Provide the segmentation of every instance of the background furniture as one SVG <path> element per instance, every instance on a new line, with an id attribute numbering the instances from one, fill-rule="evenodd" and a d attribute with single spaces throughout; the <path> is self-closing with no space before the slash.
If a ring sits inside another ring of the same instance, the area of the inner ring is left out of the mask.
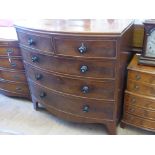
<path id="1" fill-rule="evenodd" d="M 138 65 L 138 63 L 139 55 L 135 55 L 128 67 L 128 77 L 127 88 L 125 92 L 124 106 L 123 119 L 121 122 L 121 127 L 125 128 L 125 125 L 130 125 L 147 130 L 151 131 L 155 131 L 155 67 L 151 67 L 140 65 Z"/>
<path id="2" fill-rule="evenodd" d="M 55 115 L 68 120 L 76 122 L 91 123 L 101 123 L 105 124 L 110 134 L 116 134 L 116 126 L 121 114 L 122 101 L 124 85 L 124 81 L 126 73 L 126 67 L 132 54 L 130 51 L 131 49 L 132 40 L 133 20 L 40 20 L 38 21 L 22 21 L 15 24 L 21 49 L 27 76 L 32 98 L 34 104 L 34 108 L 38 109 L 38 103 L 43 104 L 48 111 Z"/>
<path id="3" fill-rule="evenodd" d="M 134 22 L 133 37 L 132 47 L 132 51 L 136 53 L 141 53 L 143 48 L 144 33 L 144 28 L 143 21 L 141 20 L 135 20 Z"/>
<path id="4" fill-rule="evenodd" d="M 10 96 L 12 96 L 30 98 L 30 96 L 26 78 L 23 64 L 19 47 L 16 34 L 14 28 L 8 28 L 10 27 L 6 28 L 0 28 L 0 93 Z"/>

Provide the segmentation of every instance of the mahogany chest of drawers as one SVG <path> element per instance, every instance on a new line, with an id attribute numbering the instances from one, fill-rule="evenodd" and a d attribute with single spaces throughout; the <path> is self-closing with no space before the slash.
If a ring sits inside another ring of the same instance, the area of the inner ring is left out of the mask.
<path id="1" fill-rule="evenodd" d="M 130 125 L 147 130 L 154 131 L 155 131 L 155 67 L 144 66 L 142 65 L 138 65 L 138 61 L 139 57 L 138 55 L 135 55 L 128 67 L 128 73 L 127 88 L 125 92 L 124 106 L 124 110 L 123 119 L 121 123 L 121 127 L 125 127 L 126 124 Z"/>
<path id="2" fill-rule="evenodd" d="M 12 37 L 12 35 L 8 37 L 3 37 L 3 35 L 1 35 L 0 44 L 0 93 L 10 96 L 21 97 L 28 98 L 30 97 L 29 90 L 25 74 L 24 66 L 23 64 L 21 55 L 20 50 L 17 39 L 16 37 Z M 10 34 L 9 32 L 11 28 L 7 28 L 9 29 L 6 33 L 8 32 Z M 13 28 L 11 31 L 15 31 Z M 10 38 L 12 39 L 9 39 Z"/>
<path id="3" fill-rule="evenodd" d="M 57 116 L 74 122 L 93 123 L 104 123 L 110 134 L 116 134 L 116 128 L 120 115 L 122 104 L 122 97 L 124 85 L 124 80 L 126 73 L 126 67 L 131 55 L 130 48 L 131 50 L 132 39 L 133 21 L 125 20 L 126 21 L 116 20 L 42 20 L 38 21 L 22 21 L 15 24 L 21 49 L 31 94 L 34 108 L 38 109 L 38 103 L 43 104 L 48 111 Z"/>

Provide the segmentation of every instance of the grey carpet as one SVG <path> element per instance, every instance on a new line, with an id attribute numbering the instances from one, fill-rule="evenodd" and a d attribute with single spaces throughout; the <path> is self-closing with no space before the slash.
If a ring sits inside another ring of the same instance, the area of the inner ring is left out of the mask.
<path id="1" fill-rule="evenodd" d="M 8 97 L 5 96 L 0 94 L 0 134 L 3 135 L 106 135 L 107 133 L 105 128 L 104 125 L 100 124 L 85 124 L 68 122 L 58 118 L 52 115 L 46 111 L 45 110 L 37 111 L 34 110 L 31 101 L 20 99 Z M 118 126 L 117 131 L 119 135 L 148 135 L 153 134 L 152 132 L 148 132 L 143 130 L 132 127 L 127 127 L 123 129 Z"/>

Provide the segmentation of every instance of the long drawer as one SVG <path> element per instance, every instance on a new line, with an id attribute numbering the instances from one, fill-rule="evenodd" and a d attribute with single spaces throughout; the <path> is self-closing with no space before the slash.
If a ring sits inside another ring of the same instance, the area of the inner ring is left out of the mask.
<path id="1" fill-rule="evenodd" d="M 54 74 L 50 74 L 39 69 L 35 68 L 30 65 L 26 64 L 26 70 L 27 74 L 31 80 L 49 88 L 55 91 L 57 91 L 70 94 L 77 96 L 102 99 L 113 100 L 114 98 L 114 94 L 115 90 L 114 89 L 115 81 L 110 80 L 102 81 L 89 80 L 74 78 L 69 78 L 65 76 L 62 76 Z"/>
<path id="2" fill-rule="evenodd" d="M 19 70 L 17 69 L 21 70 L 25 70 L 24 69 L 23 63 L 21 58 L 13 58 L 13 57 L 9 59 L 8 57 L 0 57 L 0 67 L 3 68 L 13 69 L 17 70 L 15 69 Z"/>
<path id="3" fill-rule="evenodd" d="M 77 115 L 81 117 L 86 117 L 102 119 L 112 119 L 114 111 L 113 110 L 114 102 L 106 101 L 99 101 L 91 99 L 83 99 L 76 97 L 72 97 L 68 95 L 62 95 L 55 93 L 44 87 L 42 87 L 32 82 L 30 82 L 30 88 L 32 95 L 33 93 L 32 98 L 35 97 L 38 101 L 45 105 L 45 108 L 47 104 L 47 106 L 58 110 L 61 111 L 73 114 L 73 115 Z"/>
<path id="4" fill-rule="evenodd" d="M 125 110 L 124 108 L 125 112 L 126 112 L 130 114 L 138 116 L 146 119 L 150 119 L 155 121 L 155 110 L 149 110 L 141 108 L 135 106 L 131 106 L 130 104 L 125 103 Z"/>
<path id="5" fill-rule="evenodd" d="M 146 83 L 139 82 L 131 80 L 128 80 L 127 86 L 127 90 L 132 92 L 135 93 L 143 95 L 146 95 L 150 96 L 155 97 L 155 85 L 151 85 Z"/>
<path id="6" fill-rule="evenodd" d="M 155 74 L 145 73 L 138 71 L 128 70 L 128 79 L 134 80 L 139 82 L 143 82 L 151 84 L 155 84 Z"/>
<path id="7" fill-rule="evenodd" d="M 105 40 L 99 39 L 98 41 L 95 37 L 94 41 L 93 38 L 86 38 L 82 37 L 78 38 L 76 37 L 72 38 L 56 37 L 54 38 L 55 50 L 55 51 L 57 55 L 68 56 L 86 57 L 93 58 L 100 58 L 104 57 L 111 58 L 115 58 L 116 56 L 116 41 L 114 40 Z"/>
<path id="8" fill-rule="evenodd" d="M 26 83 L 27 82 L 26 78 L 25 73 L 24 71 L 12 70 L 8 70 L 0 69 L 0 78 L 3 79 L 11 81 L 21 82 L 25 82 Z"/>
<path id="9" fill-rule="evenodd" d="M 15 47 L 0 47 L 0 56 L 9 56 L 7 55 L 12 56 L 21 56 L 20 49 Z"/>
<path id="10" fill-rule="evenodd" d="M 142 95 L 137 94 L 127 91 L 125 91 L 125 102 L 126 104 L 130 104 L 130 105 L 139 107 L 148 109 L 149 110 L 155 110 L 155 97 L 154 99 L 150 97 Z"/>
<path id="11" fill-rule="evenodd" d="M 127 123 L 135 126 L 138 127 L 148 130 L 150 130 L 154 131 L 155 129 L 155 121 L 146 119 L 132 115 L 125 113 L 124 116 L 123 122 L 124 120 L 126 124 Z"/>
<path id="12" fill-rule="evenodd" d="M 28 86 L 27 83 L 19 83 L 11 82 L 3 80 L 0 79 L 0 89 L 6 90 L 12 92 L 16 92 L 22 94 L 28 94 L 29 92 Z"/>
<path id="13" fill-rule="evenodd" d="M 101 60 L 95 61 L 87 60 L 69 59 L 62 58 L 45 55 L 37 53 L 27 49 L 22 49 L 22 54 L 25 62 L 32 64 L 35 66 L 45 69 L 51 72 L 55 72 L 72 76 L 81 76 L 85 78 L 88 78 L 105 79 L 115 78 L 115 74 L 116 62 L 111 60 Z"/>

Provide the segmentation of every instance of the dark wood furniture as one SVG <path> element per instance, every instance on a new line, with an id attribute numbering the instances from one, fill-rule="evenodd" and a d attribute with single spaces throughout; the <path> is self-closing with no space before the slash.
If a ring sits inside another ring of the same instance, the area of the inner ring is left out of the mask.
<path id="1" fill-rule="evenodd" d="M 133 20 L 41 20 L 39 21 L 21 21 L 15 24 L 25 66 L 33 103 L 35 108 L 38 109 L 38 103 L 44 105 L 46 109 L 56 116 L 75 122 L 92 123 L 101 123 L 105 124 L 110 134 L 116 134 L 116 128 L 120 115 L 121 110 L 126 67 L 131 55 L 130 49 L 131 51 L 133 24 Z"/>
<path id="2" fill-rule="evenodd" d="M 151 131 L 155 131 L 155 67 L 144 66 L 142 65 L 138 65 L 138 61 L 139 57 L 140 56 L 136 55 L 135 56 L 131 62 L 128 67 L 128 77 L 127 88 L 125 92 L 124 106 L 123 119 L 121 122 L 121 127 L 125 128 L 125 125 L 130 125 L 143 129 Z"/>
<path id="3" fill-rule="evenodd" d="M 17 39 L 16 32 L 14 28 L 0 28 L 0 93 L 4 94 L 8 96 L 22 97 L 26 98 L 30 98 L 30 95 L 28 86 L 25 74 L 25 72 L 21 56 L 20 50 Z M 7 34 L 8 32 L 8 35 L 5 35 Z M 13 30 L 13 34 L 12 32 Z"/>

